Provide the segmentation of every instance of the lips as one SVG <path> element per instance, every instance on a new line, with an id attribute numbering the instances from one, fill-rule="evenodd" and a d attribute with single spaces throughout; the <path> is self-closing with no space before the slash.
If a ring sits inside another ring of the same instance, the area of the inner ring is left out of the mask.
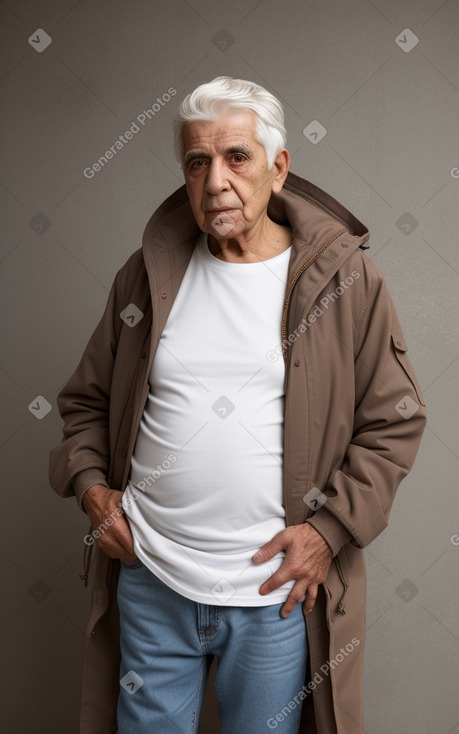
<path id="1" fill-rule="evenodd" d="M 208 209 L 208 213 L 213 214 L 220 214 L 226 212 L 228 213 L 236 210 L 235 209 L 234 207 L 222 207 L 220 208 L 216 208 L 209 210 Z"/>

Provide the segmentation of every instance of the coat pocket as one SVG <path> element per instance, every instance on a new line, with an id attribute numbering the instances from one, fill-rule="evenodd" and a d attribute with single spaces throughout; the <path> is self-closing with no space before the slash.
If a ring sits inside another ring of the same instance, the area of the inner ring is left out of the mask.
<path id="1" fill-rule="evenodd" d="M 424 398 L 413 368 L 407 354 L 408 348 L 402 334 L 400 333 L 394 333 L 392 336 L 392 342 L 398 362 L 399 362 L 412 384 L 416 393 L 418 399 L 421 405 L 426 406 Z"/>

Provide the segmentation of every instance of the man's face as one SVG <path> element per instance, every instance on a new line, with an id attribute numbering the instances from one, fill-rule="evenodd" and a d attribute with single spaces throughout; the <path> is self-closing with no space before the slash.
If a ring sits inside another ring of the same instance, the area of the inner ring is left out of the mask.
<path id="1" fill-rule="evenodd" d="M 255 139 L 256 127 L 256 116 L 252 111 L 241 109 L 224 114 L 216 121 L 190 123 L 183 128 L 184 156 L 183 168 L 187 190 L 194 216 L 200 229 L 219 240 L 236 238 L 248 232 L 266 216 L 267 207 L 272 191 L 281 191 L 284 177 L 280 180 L 276 164 L 268 172 L 265 148 Z"/>

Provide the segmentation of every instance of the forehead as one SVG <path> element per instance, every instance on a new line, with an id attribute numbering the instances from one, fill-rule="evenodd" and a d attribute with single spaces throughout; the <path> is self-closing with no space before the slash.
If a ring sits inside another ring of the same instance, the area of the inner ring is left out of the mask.
<path id="1" fill-rule="evenodd" d="M 221 116 L 215 121 L 198 121 L 187 124 L 183 127 L 182 132 L 184 147 L 184 152 L 197 147 L 217 147 L 233 142 L 245 142 L 254 148 L 260 145 L 255 139 L 256 129 L 256 114 L 250 110 L 235 110 Z"/>

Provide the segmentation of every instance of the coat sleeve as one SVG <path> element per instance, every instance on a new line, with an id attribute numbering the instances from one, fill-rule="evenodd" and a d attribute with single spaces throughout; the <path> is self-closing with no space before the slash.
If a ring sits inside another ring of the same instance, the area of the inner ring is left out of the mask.
<path id="1" fill-rule="evenodd" d="M 393 303 L 384 280 L 372 261 L 367 261 L 366 278 L 370 294 L 363 309 L 364 314 L 357 328 L 355 355 L 355 412 L 352 438 L 347 448 L 342 465 L 334 469 L 329 477 L 324 493 L 327 499 L 317 512 L 307 520 L 324 537 L 335 555 L 347 541 L 363 549 L 387 526 L 394 497 L 401 480 L 408 474 L 414 462 L 426 421 L 425 403 L 413 369 L 407 355 L 407 348 Z"/>
<path id="2" fill-rule="evenodd" d="M 117 288 L 118 274 L 112 286 L 105 310 L 101 319 L 90 339 L 82 357 L 73 375 L 58 395 L 57 401 L 59 411 L 64 421 L 63 438 L 62 443 L 50 452 L 49 463 L 49 479 L 51 486 L 59 495 L 66 497 L 75 495 L 82 510 L 82 498 L 86 489 L 94 483 L 107 485 L 106 479 L 109 463 L 109 421 L 110 389 L 120 329 L 121 320 L 117 314 Z"/>

